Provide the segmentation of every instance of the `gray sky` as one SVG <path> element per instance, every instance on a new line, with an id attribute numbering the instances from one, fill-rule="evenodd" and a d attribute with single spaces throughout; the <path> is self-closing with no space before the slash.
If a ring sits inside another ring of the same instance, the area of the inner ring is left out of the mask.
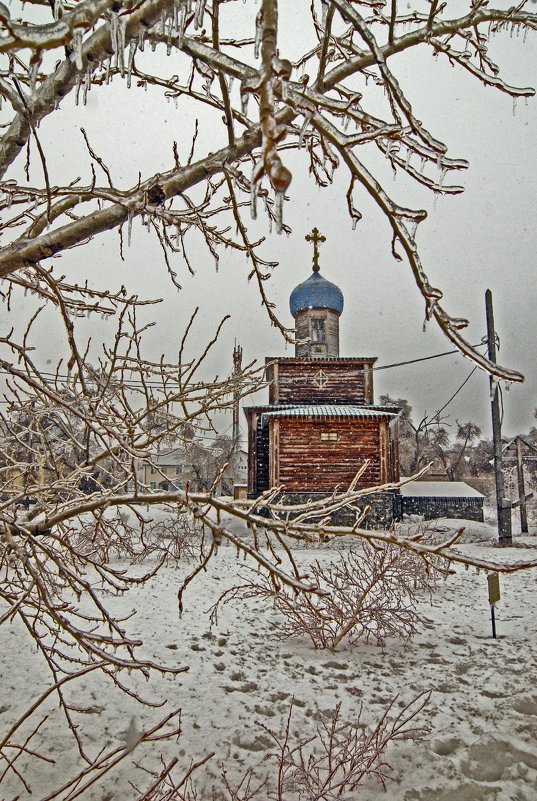
<path id="1" fill-rule="evenodd" d="M 534 153 L 537 149 L 537 102 L 520 100 L 514 110 L 512 98 L 489 89 L 441 60 L 435 64 L 423 47 L 396 59 L 393 66 L 419 117 L 434 135 L 448 143 L 450 156 L 468 158 L 471 169 L 453 176 L 467 188 L 462 196 L 436 198 L 399 174 L 395 182 L 384 162 L 371 147 L 365 161 L 395 200 L 407 206 L 428 209 L 429 218 L 419 226 L 418 239 L 423 263 L 433 285 L 443 289 L 447 311 L 471 320 L 467 338 L 478 343 L 485 332 L 484 292 L 489 287 L 493 291 L 497 330 L 501 339 L 499 362 L 525 373 L 526 382 L 505 392 L 504 432 L 512 434 L 530 427 L 537 402 L 535 349 L 537 337 L 535 276 L 537 187 Z M 292 237 L 269 234 L 265 220 L 248 221 L 249 232 L 267 235 L 264 256 L 281 262 L 266 287 L 283 320 L 291 324 L 287 298 L 295 285 L 310 275 L 311 247 L 303 239 L 315 224 L 327 237 L 320 256 L 322 274 L 341 287 L 346 300 L 341 322 L 341 355 L 378 355 L 378 365 L 426 356 L 452 349 L 432 322 L 423 333 L 423 305 L 407 264 L 394 261 L 390 251 L 391 234 L 381 214 L 365 196 L 354 195 L 364 218 L 353 232 L 346 208 L 347 177 L 342 166 L 332 187 L 320 191 L 307 174 L 307 158 L 289 153 L 284 156 L 294 175 L 283 217 L 293 230 Z M 234 339 L 243 345 L 245 360 L 272 355 L 292 355 L 262 310 L 255 285 L 245 280 L 250 268 L 243 256 L 223 250 L 217 273 L 210 253 L 193 237 L 190 254 L 197 276 L 190 276 L 178 256 L 174 264 L 184 289 L 178 293 L 167 280 L 158 242 L 135 222 L 131 248 L 125 250 L 126 264 L 120 261 L 116 234 L 107 234 L 63 256 L 60 268 L 143 293 L 166 298 L 155 319 L 159 322 L 148 338 L 152 350 L 172 353 L 195 304 L 203 309 L 195 332 L 201 343 L 224 313 L 232 313 L 210 367 L 222 374 L 228 371 Z M 46 118 L 40 129 L 53 184 L 72 180 L 74 167 L 85 181 L 90 173 L 79 127 L 85 127 L 95 150 L 109 162 L 120 187 L 134 184 L 140 168 L 144 177 L 171 165 L 171 144 L 176 138 L 183 159 L 188 154 L 194 122 L 190 109 L 165 102 L 158 92 L 129 92 L 118 78 L 110 89 L 90 92 L 88 106 L 74 108 L 71 98 L 63 103 L 59 114 Z M 432 414 L 444 404 L 469 374 L 473 365 L 459 355 L 376 373 L 376 392 L 409 399 L 417 415 Z M 493 55 L 505 69 L 505 80 L 523 85 L 536 84 L 537 36 L 529 37 L 525 45 L 507 34 L 493 40 Z M 452 421 L 473 419 L 490 435 L 488 378 L 478 370 L 448 409 Z M 281 55 L 290 55 L 301 42 L 301 22 L 297 15 L 280 39 Z M 217 147 L 215 128 L 201 126 L 197 156 Z M 50 343 L 54 342 L 54 326 L 46 331 Z M 243 8 L 249 14 L 256 6 L 250 3 Z M 93 323 L 95 337 L 102 325 Z"/>

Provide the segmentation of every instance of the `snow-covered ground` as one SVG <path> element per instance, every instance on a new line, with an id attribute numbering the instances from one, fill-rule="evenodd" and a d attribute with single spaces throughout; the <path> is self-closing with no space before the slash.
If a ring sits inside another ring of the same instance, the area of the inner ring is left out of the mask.
<path id="1" fill-rule="evenodd" d="M 419 601 L 420 631 L 410 642 L 388 641 L 383 649 L 370 644 L 332 652 L 314 650 L 306 640 L 279 641 L 276 636 L 277 613 L 256 599 L 226 604 L 212 629 L 207 612 L 223 591 L 235 584 L 244 566 L 232 547 L 222 547 L 205 572 L 195 579 L 186 593 L 184 615 L 178 618 L 176 590 L 191 564 L 168 566 L 142 588 L 121 597 L 106 597 L 116 614 L 136 613 L 127 625 L 129 633 L 144 639 L 144 656 L 173 666 L 189 664 L 190 670 L 176 678 L 155 676 L 147 683 L 134 675 L 126 680 L 130 687 L 156 701 L 167 701 L 163 710 L 143 707 L 132 698 L 119 694 L 104 677 L 86 676 L 70 691 L 77 704 L 90 710 L 78 716 L 80 736 L 90 751 L 123 744 L 130 725 L 144 730 L 174 707 L 182 707 L 182 733 L 178 741 L 137 747 L 122 764 L 86 795 L 100 801 L 128 801 L 138 797 L 129 782 L 143 789 L 152 781 L 136 764 L 159 768 L 157 756 L 161 751 L 166 759 L 176 756 L 184 767 L 214 751 L 214 757 L 196 774 L 200 799 L 211 799 L 211 787 L 219 788 L 222 765 L 233 782 L 251 767 L 260 777 L 272 771 L 270 739 L 260 725 L 282 732 L 293 699 L 292 738 L 313 733 L 320 720 L 340 703 L 342 720 L 355 721 L 361 709 L 361 722 L 374 724 L 394 698 L 394 714 L 419 693 L 432 690 L 432 697 L 415 722 L 426 729 L 422 742 L 405 741 L 394 744 L 386 755 L 393 775 L 385 790 L 372 780 L 345 798 L 408 801 L 535 801 L 537 793 L 537 571 L 524 571 L 501 578 L 502 600 L 496 611 L 498 638 L 492 639 L 486 574 L 462 567 L 440 585 L 432 600 L 425 596 Z M 1 686 L 0 734 L 47 685 L 47 673 L 17 625 L 0 627 Z M 41 799 L 77 770 L 76 756 L 52 699 L 40 735 L 44 754 L 56 760 L 55 765 L 28 759 L 27 776 L 32 779 L 33 798 Z M 467 538 L 482 541 L 459 546 L 466 552 L 497 560 L 533 558 L 537 553 L 537 538 L 529 537 L 515 549 L 499 550 L 485 540 L 495 534 L 488 525 L 469 523 Z M 0 784 L 0 800 L 30 797 L 13 775 Z M 305 565 L 313 559 L 329 559 L 332 545 L 298 550 L 295 558 Z M 454 521 L 440 521 L 441 529 L 453 528 Z"/>

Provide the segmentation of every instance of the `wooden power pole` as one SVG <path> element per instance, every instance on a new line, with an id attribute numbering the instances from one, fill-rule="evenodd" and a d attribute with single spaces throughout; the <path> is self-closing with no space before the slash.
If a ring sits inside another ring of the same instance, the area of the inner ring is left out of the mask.
<path id="1" fill-rule="evenodd" d="M 497 380 L 490 375 L 491 406 L 492 418 L 495 476 L 499 543 L 503 545 L 512 544 L 511 503 L 505 498 L 504 481 L 502 466 L 501 422 L 500 411 L 499 388 Z M 492 294 L 490 290 L 486 290 L 486 313 L 487 325 L 488 357 L 491 362 L 496 362 L 496 340 L 494 324 Z"/>

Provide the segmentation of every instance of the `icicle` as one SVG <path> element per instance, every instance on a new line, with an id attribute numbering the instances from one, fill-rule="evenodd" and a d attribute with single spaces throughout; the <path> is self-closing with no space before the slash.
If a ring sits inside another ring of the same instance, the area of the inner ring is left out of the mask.
<path id="1" fill-rule="evenodd" d="M 109 57 L 106 62 L 105 73 L 105 82 L 107 86 L 110 82 L 111 68 L 112 61 L 112 57 Z"/>
<path id="2" fill-rule="evenodd" d="M 299 147 L 302 148 L 304 144 L 305 134 L 308 126 L 311 120 L 312 114 L 305 114 L 304 120 L 299 136 Z"/>
<path id="3" fill-rule="evenodd" d="M 282 231 L 283 219 L 283 210 L 284 192 L 276 192 L 275 195 L 274 207 L 274 211 L 276 226 L 276 232 L 280 235 Z"/>
<path id="4" fill-rule="evenodd" d="M 233 86 L 234 80 L 234 76 L 230 76 L 228 82 L 228 91 L 231 92 Z"/>
<path id="5" fill-rule="evenodd" d="M 141 26 L 139 31 L 138 40 L 138 49 L 142 52 L 144 51 L 145 43 L 146 29 L 142 26 Z"/>
<path id="6" fill-rule="evenodd" d="M 257 219 L 257 194 L 258 185 L 252 179 L 250 190 L 250 206 L 251 216 L 253 220 Z"/>
<path id="7" fill-rule="evenodd" d="M 166 22 L 167 18 L 165 11 L 161 11 L 159 31 L 158 32 L 161 37 L 163 37 L 165 33 Z"/>
<path id="8" fill-rule="evenodd" d="M 172 38 L 175 32 L 175 28 L 174 24 L 175 20 L 175 11 L 168 19 L 167 43 L 171 50 Z"/>
<path id="9" fill-rule="evenodd" d="M 128 217 L 127 238 L 127 243 L 130 248 L 131 243 L 132 227 L 132 223 L 134 215 L 133 211 L 130 208 L 128 211 Z"/>
<path id="10" fill-rule="evenodd" d="M 327 14 L 328 10 L 328 5 L 326 1 L 327 0 L 321 0 L 322 2 L 321 23 L 323 29 L 326 29 Z"/>
<path id="11" fill-rule="evenodd" d="M 119 18 L 117 13 L 111 10 L 110 15 L 110 31 L 111 47 L 113 52 L 116 53 L 118 46 L 118 32 Z"/>
<path id="12" fill-rule="evenodd" d="M 241 92 L 241 111 L 244 116 L 248 115 L 247 114 L 248 105 L 249 97 L 249 93 L 245 92 Z"/>
<path id="13" fill-rule="evenodd" d="M 205 9 L 206 0 L 196 0 L 195 14 L 194 19 L 195 29 L 202 27 Z"/>
<path id="14" fill-rule="evenodd" d="M 79 72 L 83 69 L 82 50 L 83 31 L 78 28 L 74 28 L 72 35 L 72 45 L 74 53 L 76 67 Z"/>
<path id="15" fill-rule="evenodd" d="M 180 6 L 177 27 L 179 38 L 183 37 L 185 27 L 187 10 L 184 4 Z"/>
<path id="16" fill-rule="evenodd" d="M 122 78 L 125 77 L 125 64 L 124 53 L 126 44 L 125 41 L 125 37 L 126 21 L 123 17 L 119 20 L 118 31 L 118 48 L 117 52 L 118 60 L 118 65 Z"/>
<path id="17" fill-rule="evenodd" d="M 87 103 L 87 96 L 89 89 L 91 85 L 91 69 L 88 69 L 84 77 L 83 92 L 83 105 L 85 106 Z"/>
<path id="18" fill-rule="evenodd" d="M 262 11 L 259 11 L 256 17 L 255 41 L 254 46 L 254 56 L 257 60 L 260 55 L 260 49 L 262 40 L 263 30 L 263 20 Z"/>
<path id="19" fill-rule="evenodd" d="M 132 72 L 134 57 L 138 46 L 136 40 L 131 40 L 129 48 L 128 62 L 127 71 L 127 88 L 130 88 L 131 84 Z"/>
<path id="20" fill-rule="evenodd" d="M 64 5 L 63 0 L 55 0 L 53 10 L 53 15 L 55 19 L 59 19 L 63 14 L 64 9 Z"/>
<path id="21" fill-rule="evenodd" d="M 79 73 L 77 76 L 76 82 L 75 101 L 75 105 L 78 106 L 79 104 L 79 97 L 80 91 L 82 84 L 82 79 Z"/>
<path id="22" fill-rule="evenodd" d="M 447 174 L 447 170 L 444 166 L 441 171 L 440 178 L 438 184 L 439 189 L 443 188 L 444 181 Z"/>
<path id="23" fill-rule="evenodd" d="M 512 113 L 514 117 L 516 115 L 517 105 L 517 98 L 515 95 L 512 99 L 513 100 Z"/>
<path id="24" fill-rule="evenodd" d="M 422 156 L 421 158 L 420 167 L 420 174 L 423 174 L 427 161 L 426 157 Z"/>
<path id="25" fill-rule="evenodd" d="M 405 161 L 405 166 L 407 170 L 409 168 L 412 152 L 409 147 L 407 150 Z"/>

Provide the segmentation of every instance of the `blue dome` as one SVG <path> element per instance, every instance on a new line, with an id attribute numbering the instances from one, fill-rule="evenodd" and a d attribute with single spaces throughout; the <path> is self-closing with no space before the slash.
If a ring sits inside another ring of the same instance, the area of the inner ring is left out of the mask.
<path id="1" fill-rule="evenodd" d="M 314 308 L 321 308 L 334 310 L 339 314 L 343 312 L 344 300 L 343 295 L 339 287 L 325 279 L 319 272 L 313 272 L 309 278 L 297 286 L 290 295 L 290 311 L 294 318 L 299 311 Z"/>

